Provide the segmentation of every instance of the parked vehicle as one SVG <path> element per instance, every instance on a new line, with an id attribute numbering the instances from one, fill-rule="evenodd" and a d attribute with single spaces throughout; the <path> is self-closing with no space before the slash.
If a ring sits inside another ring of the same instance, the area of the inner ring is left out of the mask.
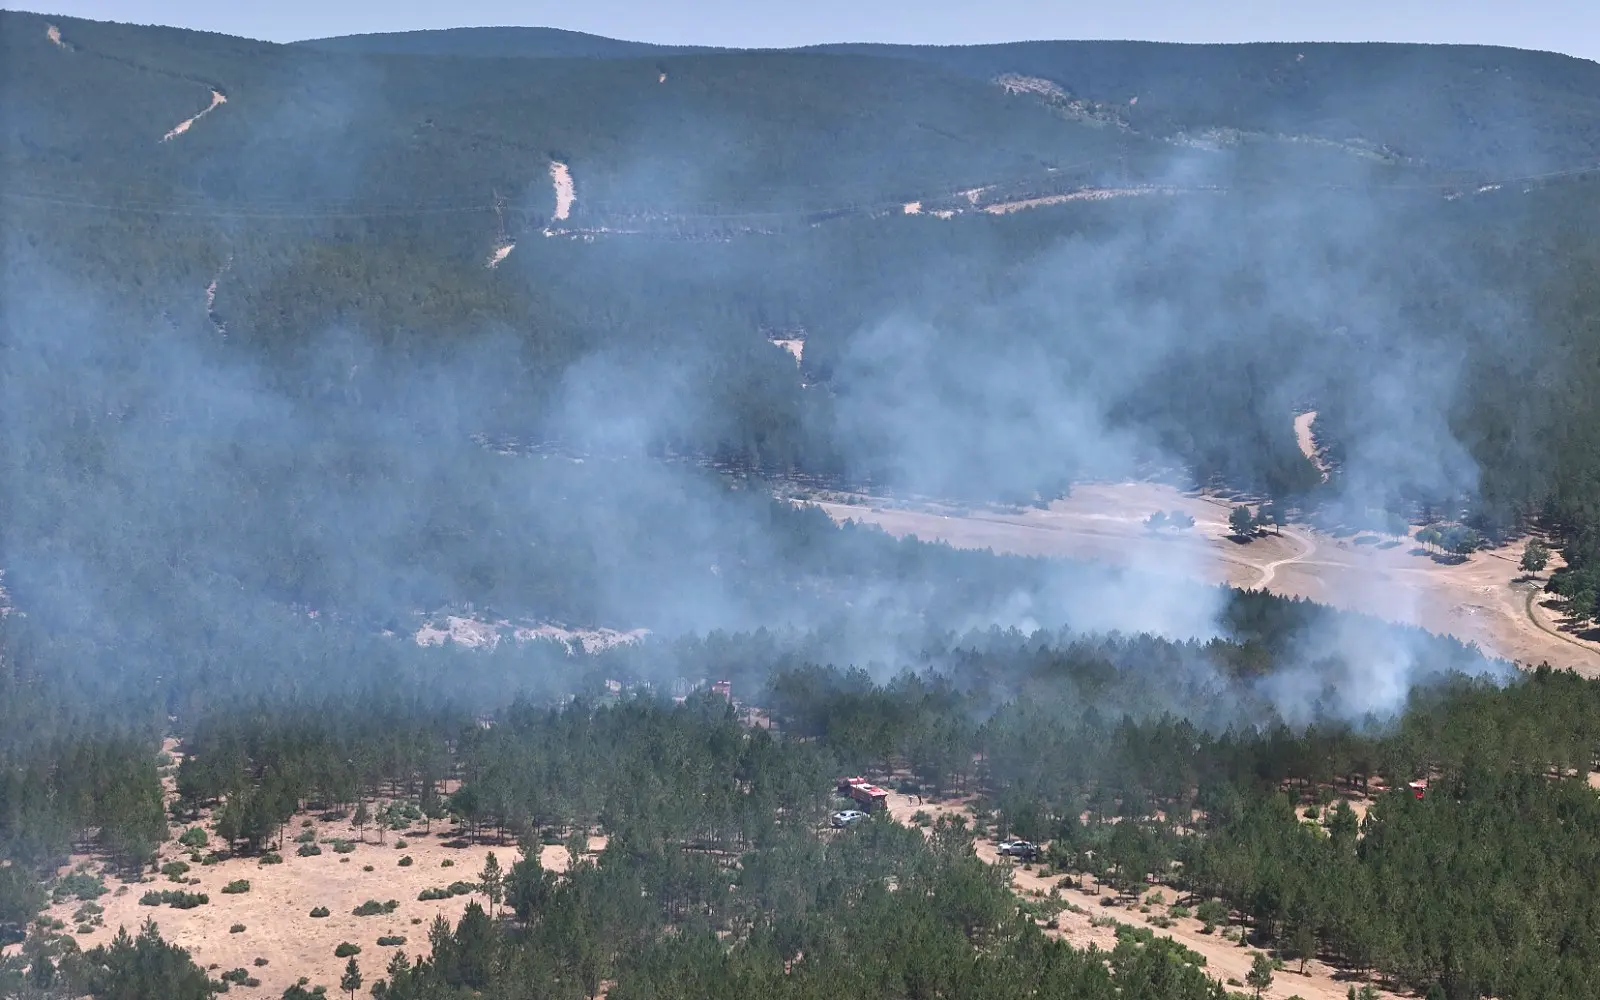
<path id="1" fill-rule="evenodd" d="M 831 817 L 831 825 L 836 828 L 844 828 L 868 818 L 866 813 L 858 810 L 848 809 L 833 813 Z"/>
<path id="2" fill-rule="evenodd" d="M 997 849 L 1000 855 L 1029 861 L 1037 859 L 1041 853 L 1039 847 L 1031 842 L 1020 840 L 1012 840 L 1001 843 Z"/>

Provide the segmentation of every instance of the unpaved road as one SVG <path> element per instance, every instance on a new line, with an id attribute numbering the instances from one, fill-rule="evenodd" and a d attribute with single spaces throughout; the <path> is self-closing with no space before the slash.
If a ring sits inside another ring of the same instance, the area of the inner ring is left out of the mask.
<path id="1" fill-rule="evenodd" d="M 1046 877 L 1037 868 L 1016 866 L 1012 870 L 1012 887 L 1019 896 L 1047 897 L 1054 888 L 1061 899 L 1077 908 L 1062 911 L 1057 918 L 1059 928 L 1045 932 L 1080 948 L 1093 945 L 1107 951 L 1115 946 L 1115 927 L 1094 925 L 1093 918 L 1111 918 L 1128 925 L 1149 928 L 1154 934 L 1175 940 L 1206 958 L 1205 972 L 1221 981 L 1232 979 L 1243 982 L 1250 969 L 1256 949 L 1223 938 L 1219 932 L 1203 935 L 1201 922 L 1191 917 L 1175 919 L 1172 927 L 1164 929 L 1150 925 L 1135 900 L 1117 899 L 1114 905 L 1101 905 L 1114 894 L 1100 892 L 1098 886 L 1087 890 L 1067 888 L 1060 876 Z M 1319 961 L 1308 962 L 1302 976 L 1297 960 L 1275 974 L 1273 985 L 1261 994 L 1267 1000 L 1284 1000 L 1295 995 L 1307 1000 L 1345 1000 L 1351 985 L 1363 982 Z M 965 803 L 953 801 L 919 803 L 902 794 L 891 792 L 889 802 L 890 817 L 908 826 L 919 809 L 933 816 L 962 814 L 972 818 Z M 981 838 L 975 841 L 975 854 L 987 864 L 1012 864 L 1000 858 L 993 842 Z M 1170 887 L 1151 885 L 1150 891 L 1160 891 L 1169 905 L 1182 895 Z M 1167 906 L 1152 904 L 1150 916 L 1165 913 Z M 1401 995 L 1379 990 L 1379 997 L 1390 998 Z"/>
<path id="2" fill-rule="evenodd" d="M 1489 652 L 1529 667 L 1544 663 L 1600 677 L 1600 645 L 1554 631 L 1553 614 L 1527 595 L 1540 584 L 1520 581 L 1520 543 L 1474 554 L 1465 564 L 1446 567 L 1418 553 L 1412 543 L 1357 544 L 1298 526 L 1242 544 L 1228 539 L 1228 502 L 1151 483 L 1077 485 L 1071 496 L 1042 510 L 1007 513 L 925 505 L 914 510 L 874 506 L 875 499 L 816 503 L 836 520 L 876 524 L 893 534 L 1004 553 L 1071 558 L 1176 575 L 1243 588 L 1269 587 L 1275 593 L 1306 598 L 1474 642 Z M 1144 519 L 1158 510 L 1187 512 L 1197 522 L 1189 531 L 1152 533 L 1143 526 Z"/>

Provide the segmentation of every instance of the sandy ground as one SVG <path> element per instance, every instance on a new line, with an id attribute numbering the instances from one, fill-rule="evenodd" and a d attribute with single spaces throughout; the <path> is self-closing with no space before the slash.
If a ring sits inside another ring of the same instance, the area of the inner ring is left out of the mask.
<path id="1" fill-rule="evenodd" d="M 1004 513 L 925 505 L 913 510 L 885 508 L 866 496 L 853 503 L 818 502 L 835 520 L 878 524 L 891 533 L 1006 553 L 1093 560 L 1116 566 L 1158 567 L 1205 581 L 1302 597 L 1477 642 L 1486 651 L 1530 667 L 1543 662 L 1600 677 L 1600 645 L 1564 634 L 1538 595 L 1539 581 L 1523 582 L 1518 567 L 1522 543 L 1476 553 L 1464 565 L 1437 565 L 1408 542 L 1384 550 L 1375 544 L 1358 545 L 1298 525 L 1243 545 L 1228 538 L 1229 502 L 1152 483 L 1077 485 L 1068 499 L 1053 502 L 1047 510 Z M 1156 510 L 1182 510 L 1197 520 L 1190 531 L 1153 534 L 1144 528 L 1143 520 Z"/>
<path id="2" fill-rule="evenodd" d="M 514 243 L 508 242 L 496 248 L 489 258 L 486 264 L 487 268 L 492 269 L 496 268 L 504 259 L 506 259 L 514 248 Z"/>
<path id="3" fill-rule="evenodd" d="M 998 855 L 994 841 L 980 838 L 975 844 L 976 855 L 986 863 L 1012 866 L 1012 888 L 1021 896 L 1048 897 L 1054 888 L 1061 899 L 1082 911 L 1064 910 L 1057 916 L 1058 928 L 1045 932 L 1081 948 L 1092 945 L 1107 950 L 1115 947 L 1115 927 L 1094 925 L 1093 918 L 1110 918 L 1125 924 L 1148 927 L 1157 935 L 1174 939 L 1206 958 L 1206 972 L 1220 980 L 1234 979 L 1243 982 L 1250 969 L 1256 949 L 1222 938 L 1220 931 L 1209 935 L 1201 933 L 1202 922 L 1192 918 L 1175 919 L 1173 927 L 1165 929 L 1148 924 L 1147 917 L 1166 913 L 1166 905 L 1151 905 L 1149 915 L 1138 912 L 1138 901 L 1116 897 L 1109 889 L 1102 892 L 1091 877 L 1082 880 L 1087 889 L 1066 888 L 1062 876 L 1043 876 L 1037 866 L 1020 866 Z M 1275 974 L 1273 985 L 1261 995 L 1268 1000 L 1280 1000 L 1297 995 L 1307 1000 L 1345 1000 L 1350 986 L 1362 982 L 1320 961 L 1307 962 L 1305 975 L 1299 973 L 1300 962 L 1294 960 Z M 965 803 L 957 801 L 919 803 L 905 795 L 890 792 L 890 817 L 908 825 L 918 810 L 937 816 L 970 813 Z M 1160 891 L 1168 904 L 1178 901 L 1182 894 L 1170 887 L 1151 885 L 1148 891 Z M 1401 995 L 1379 990 L 1382 998 Z M 1101 905 L 1108 898 L 1116 899 L 1114 905 Z"/>
<path id="4" fill-rule="evenodd" d="M 1298 415 L 1294 418 L 1294 428 L 1298 447 L 1302 454 L 1317 467 L 1325 483 L 1329 477 L 1328 469 L 1316 446 L 1312 428 L 1317 415 L 1317 411 L 1309 411 Z"/>
<path id="5" fill-rule="evenodd" d="M 922 204 L 919 200 L 906 203 L 903 207 L 903 214 L 910 215 L 917 215 L 922 213 Z"/>
<path id="6" fill-rule="evenodd" d="M 555 207 L 554 220 L 564 221 L 569 218 L 571 208 L 575 201 L 575 186 L 568 165 L 558 161 L 552 161 L 549 168 L 555 195 Z"/>
<path id="7" fill-rule="evenodd" d="M 163 136 L 162 142 L 169 141 L 186 132 L 198 121 L 217 107 L 227 102 L 227 98 L 219 91 L 213 89 L 211 102 L 207 107 L 192 117 L 181 122 Z"/>
<path id="8" fill-rule="evenodd" d="M 64 42 L 59 28 L 55 24 L 47 25 L 46 35 L 49 41 L 58 47 L 63 48 L 67 47 Z"/>
<path id="9" fill-rule="evenodd" d="M 322 824 L 309 814 L 291 819 L 281 865 L 261 866 L 255 858 L 239 858 L 208 866 L 194 866 L 185 878 L 199 878 L 199 885 L 179 885 L 157 875 L 151 883 L 126 885 L 107 875 L 112 893 L 101 897 L 105 926 L 75 938 L 84 949 L 108 942 L 122 925 L 134 934 L 145 919 L 154 917 L 164 937 L 188 949 L 195 961 L 217 973 L 243 967 L 263 983 L 249 995 L 276 996 L 303 975 L 335 992 L 346 960 L 334 957 L 334 948 L 345 940 L 363 948 L 357 959 L 369 984 L 380 976 L 395 948 L 378 948 L 379 936 L 405 936 L 404 951 L 414 957 L 428 952 L 427 928 L 438 914 L 456 922 L 472 899 L 489 908 L 481 893 L 422 903 L 416 897 L 426 888 L 445 887 L 456 881 L 475 882 L 488 853 L 493 852 L 504 871 L 522 856 L 514 843 L 452 847 L 460 834 L 447 822 L 434 822 L 433 833 L 388 831 L 381 846 L 372 827 L 353 853 L 341 856 L 324 843 L 321 856 L 298 858 L 292 839 L 310 818 L 320 838 L 358 839 L 349 822 Z M 143 906 L 137 902 L 144 892 L 163 888 L 207 893 L 210 903 L 190 910 Z M 393 914 L 357 918 L 351 911 L 368 899 L 401 903 Z M 540 861 L 551 870 L 564 871 L 569 861 L 565 846 L 545 846 Z M 185 850 L 172 841 L 162 847 L 159 863 L 186 858 Z M 70 923 L 79 902 L 52 905 L 48 913 Z M 249 893 L 222 895 L 221 887 L 239 878 L 251 881 Z M 321 905 L 331 911 L 327 918 L 310 918 L 310 910 Z M 604 837 L 590 837 L 590 851 L 604 850 Z M 182 750 L 170 740 L 165 748 L 176 757 Z M 397 865 L 404 855 L 414 859 L 410 867 Z M 257 957 L 268 959 L 265 968 L 253 965 Z M 242 933 L 229 932 L 237 923 L 246 926 Z M 169 796 L 175 795 L 170 776 L 166 782 Z M 199 824 L 214 834 L 208 819 Z"/>

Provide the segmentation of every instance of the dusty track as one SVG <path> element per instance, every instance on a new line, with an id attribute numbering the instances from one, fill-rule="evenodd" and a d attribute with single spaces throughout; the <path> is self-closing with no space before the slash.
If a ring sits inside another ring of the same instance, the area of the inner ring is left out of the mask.
<path id="1" fill-rule="evenodd" d="M 1243 544 L 1229 540 L 1226 501 L 1148 483 L 1084 484 L 1047 509 L 1010 513 L 928 505 L 914 510 L 874 506 L 875 498 L 817 503 L 836 520 L 876 524 L 893 534 L 947 542 L 953 546 L 1024 555 L 1063 557 L 1176 574 L 1207 582 L 1307 598 L 1478 643 L 1486 651 L 1530 667 L 1545 663 L 1600 677 L 1600 645 L 1557 632 L 1528 594 L 1539 585 L 1522 580 L 1517 565 L 1520 546 L 1484 551 L 1458 566 L 1437 565 L 1407 542 L 1387 547 L 1351 543 L 1299 526 Z M 1185 532 L 1151 533 L 1142 521 L 1157 510 L 1180 510 L 1195 518 L 1195 527 Z"/>

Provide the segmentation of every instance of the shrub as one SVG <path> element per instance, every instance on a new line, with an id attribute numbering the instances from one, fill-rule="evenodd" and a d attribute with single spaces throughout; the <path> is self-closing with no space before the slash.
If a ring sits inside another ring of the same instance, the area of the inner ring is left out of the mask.
<path id="1" fill-rule="evenodd" d="M 246 926 L 243 924 L 234 924 L 230 927 L 229 934 L 235 934 L 242 933 L 246 930 Z"/>
<path id="2" fill-rule="evenodd" d="M 297 855 L 303 857 L 319 856 L 323 853 L 321 847 L 314 843 L 303 843 L 297 850 Z"/>
<path id="3" fill-rule="evenodd" d="M 239 879 L 230 882 L 221 889 L 222 894 L 242 894 L 250 891 L 251 887 L 251 883 L 247 880 Z"/>
<path id="4" fill-rule="evenodd" d="M 330 912 L 328 908 L 321 906 L 319 906 L 312 909 L 309 915 L 313 918 L 325 918 L 329 916 Z"/>
<path id="5" fill-rule="evenodd" d="M 1191 916 L 1191 912 L 1188 907 L 1176 904 L 1169 908 L 1168 916 L 1174 919 L 1183 919 Z"/>
<path id="6" fill-rule="evenodd" d="M 418 897 L 418 901 L 431 901 L 442 900 L 451 898 L 451 894 L 447 889 L 437 888 L 429 888 L 423 890 Z"/>
<path id="7" fill-rule="evenodd" d="M 341 942 L 335 949 L 334 953 L 337 958 L 345 958 L 357 955 L 361 952 L 361 948 L 357 945 L 347 942 Z"/>
<path id="8" fill-rule="evenodd" d="M 253 961 L 253 965 L 258 968 L 267 966 L 269 963 L 267 959 L 263 957 L 258 957 Z"/>
<path id="9" fill-rule="evenodd" d="M 141 905 L 152 906 L 168 905 L 176 909 L 191 909 L 209 903 L 209 897 L 204 893 L 195 894 L 179 890 L 147 891 L 139 901 Z"/>
<path id="10" fill-rule="evenodd" d="M 454 861 L 451 859 L 444 859 L 441 863 L 441 868 L 448 868 L 454 866 Z"/>
<path id="11" fill-rule="evenodd" d="M 190 866 L 187 862 L 181 861 L 174 861 L 166 864 L 161 867 L 160 872 L 170 880 L 174 881 L 178 881 L 189 872 Z"/>
<path id="12" fill-rule="evenodd" d="M 85 923 L 81 923 L 76 927 L 75 932 L 80 935 L 93 934 L 94 928 L 91 924 Z"/>
<path id="13" fill-rule="evenodd" d="M 407 841 L 402 838 L 396 841 L 394 845 L 396 849 L 404 849 L 409 846 Z"/>
<path id="14" fill-rule="evenodd" d="M 411 867 L 414 863 L 413 858 L 408 855 L 400 858 L 398 862 L 398 866 L 403 867 Z"/>
<path id="15" fill-rule="evenodd" d="M 927 811 L 919 809 L 912 814 L 911 821 L 913 825 L 920 827 L 929 827 L 932 823 L 932 817 Z"/>
<path id="16" fill-rule="evenodd" d="M 295 843 L 314 843 L 316 840 L 316 834 L 314 829 L 305 829 L 295 837 Z"/>
<path id="17" fill-rule="evenodd" d="M 362 870 L 365 872 L 374 872 L 374 866 L 370 865 L 364 865 Z"/>
<path id="18" fill-rule="evenodd" d="M 259 860 L 259 865 L 274 865 L 284 863 L 281 855 L 275 852 L 270 852 L 261 856 Z"/>
<path id="19" fill-rule="evenodd" d="M 178 843 L 186 847 L 197 849 L 207 846 L 209 842 L 208 834 L 203 828 L 195 826 L 187 829 L 178 839 Z"/>
<path id="20" fill-rule="evenodd" d="M 52 893 L 56 901 L 61 902 L 73 897 L 82 901 L 92 900 L 104 894 L 108 891 L 102 879 L 98 876 L 81 872 L 75 872 L 60 879 Z"/>
<path id="21" fill-rule="evenodd" d="M 451 884 L 448 889 L 451 895 L 455 896 L 464 895 L 468 895 L 476 891 L 478 887 L 475 884 L 462 881 L 458 881 Z"/>
<path id="22" fill-rule="evenodd" d="M 1228 912 L 1226 905 L 1219 900 L 1209 899 L 1197 905 L 1194 912 L 1196 917 L 1204 923 L 1213 924 L 1213 925 L 1223 923 L 1227 920 Z"/>
<path id="23" fill-rule="evenodd" d="M 222 973 L 219 978 L 223 981 L 232 983 L 242 985 L 248 980 L 249 975 L 246 969 L 242 968 L 235 968 L 237 969 Z"/>
<path id="24" fill-rule="evenodd" d="M 382 936 L 377 939 L 377 945 L 380 947 L 396 947 L 404 945 L 408 939 L 404 936 Z"/>
<path id="25" fill-rule="evenodd" d="M 355 844 L 347 840 L 340 839 L 336 839 L 332 842 L 333 850 L 338 854 L 349 854 L 354 852 L 356 848 Z"/>
<path id="26" fill-rule="evenodd" d="M 375 900 L 369 900 L 359 905 L 353 912 L 353 915 L 360 917 L 392 913 L 399 907 L 398 901 L 392 900 L 382 903 Z"/>

